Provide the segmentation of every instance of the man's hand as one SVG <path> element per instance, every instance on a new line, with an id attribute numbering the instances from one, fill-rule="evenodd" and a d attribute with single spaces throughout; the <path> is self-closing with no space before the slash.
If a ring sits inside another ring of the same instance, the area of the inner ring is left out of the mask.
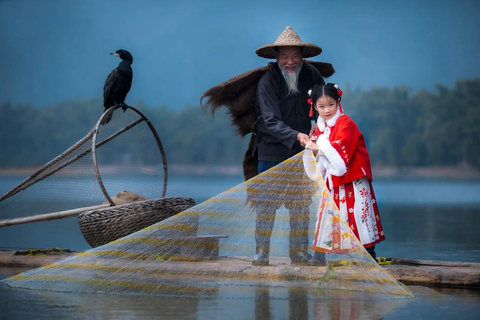
<path id="1" fill-rule="evenodd" d="M 299 141 L 301 145 L 301 146 L 305 147 L 305 146 L 308 142 L 310 140 L 308 135 L 307 135 L 303 133 L 299 132 L 297 136 L 297 141 Z"/>

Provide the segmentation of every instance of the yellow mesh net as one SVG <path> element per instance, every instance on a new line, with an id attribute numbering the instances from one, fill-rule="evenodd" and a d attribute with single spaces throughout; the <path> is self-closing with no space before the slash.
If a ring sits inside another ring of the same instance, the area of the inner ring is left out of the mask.
<path id="1" fill-rule="evenodd" d="M 263 173 L 202 203 L 172 217 L 125 237 L 99 247 L 78 254 L 62 261 L 16 275 L 3 281 L 10 286 L 53 291 L 130 294 L 189 296 L 254 297 L 257 288 L 310 290 L 314 295 L 339 290 L 350 290 L 377 295 L 391 295 L 395 297 L 412 297 L 411 292 L 379 266 L 358 241 L 345 222 L 340 220 L 338 210 L 325 185 L 323 178 L 316 173 L 314 159 L 310 151 L 304 151 Z M 326 234 L 315 246 L 325 252 L 326 264 L 300 263 L 294 259 L 296 251 L 305 250 L 309 257 L 317 256 L 312 250 L 312 240 L 317 229 Z M 268 246 L 269 265 L 251 265 L 259 243 Z"/>

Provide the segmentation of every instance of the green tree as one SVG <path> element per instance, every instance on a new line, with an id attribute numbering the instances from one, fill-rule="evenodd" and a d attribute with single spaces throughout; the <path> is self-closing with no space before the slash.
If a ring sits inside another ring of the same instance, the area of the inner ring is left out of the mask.
<path id="1" fill-rule="evenodd" d="M 415 108 L 411 103 L 409 89 L 403 86 L 391 89 L 383 88 L 374 88 L 361 94 L 352 108 L 356 110 L 352 117 L 357 123 L 361 131 L 364 133 L 373 164 L 380 165 L 388 165 L 399 166 L 407 163 L 401 150 L 405 145 L 407 135 L 412 132 L 415 126 L 415 118 L 411 116 L 414 112 Z M 349 108 L 345 111 L 349 114 Z"/>
<path id="2" fill-rule="evenodd" d="M 388 166 L 445 166 L 468 165 L 480 169 L 480 79 L 458 81 L 453 89 L 438 85 L 435 93 L 422 90 L 414 94 L 405 86 L 390 88 L 374 88 L 367 91 L 346 87 L 342 102 L 345 112 L 352 117 L 364 134 L 373 164 Z M 55 104 L 42 109 L 29 105 L 14 106 L 7 102 L 0 105 L 0 138 L 1 144 L 0 167 L 14 167 L 42 165 L 61 153 L 84 136 L 93 128 L 104 110 L 100 99 L 83 100 L 75 99 Z M 140 103 L 136 107 L 150 120 L 161 138 L 169 164 L 196 164 L 241 165 L 250 137 L 242 139 L 235 132 L 225 108 L 215 113 L 215 118 L 198 106 L 187 106 L 175 112 L 165 106 L 149 107 Z M 158 160 L 158 153 L 154 149 L 140 150 L 133 140 L 130 144 L 137 162 L 152 163 Z"/>

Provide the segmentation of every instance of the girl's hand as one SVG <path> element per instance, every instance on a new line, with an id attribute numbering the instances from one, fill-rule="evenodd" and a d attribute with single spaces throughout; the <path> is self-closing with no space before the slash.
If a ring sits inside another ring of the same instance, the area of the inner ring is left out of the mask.
<path id="1" fill-rule="evenodd" d="M 305 149 L 307 149 L 311 150 L 315 153 L 317 153 L 319 149 L 318 145 L 313 141 L 308 141 L 306 145 L 305 144 Z"/>

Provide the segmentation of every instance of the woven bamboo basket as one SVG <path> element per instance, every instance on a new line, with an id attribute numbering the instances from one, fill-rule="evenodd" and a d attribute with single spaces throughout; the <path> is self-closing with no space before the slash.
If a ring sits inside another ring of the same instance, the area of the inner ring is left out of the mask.
<path id="1" fill-rule="evenodd" d="M 141 201 L 89 211 L 81 213 L 78 217 L 81 232 L 88 243 L 93 247 L 97 247 L 125 236 L 168 218 L 189 208 L 195 205 L 195 201 L 191 198 L 177 197 L 168 197 Z"/>

